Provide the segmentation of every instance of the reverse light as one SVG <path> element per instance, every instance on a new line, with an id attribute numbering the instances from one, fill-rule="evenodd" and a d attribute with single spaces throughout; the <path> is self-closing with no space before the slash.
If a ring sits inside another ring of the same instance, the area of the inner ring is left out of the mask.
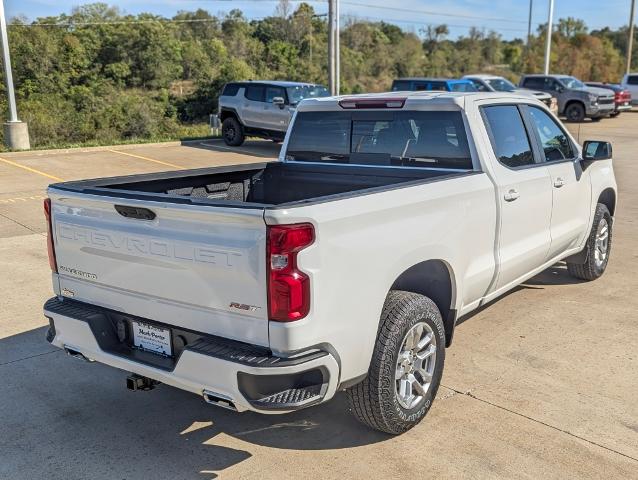
<path id="1" fill-rule="evenodd" d="M 308 314 L 310 307 L 310 278 L 297 267 L 297 256 L 300 251 L 313 243 L 315 238 L 313 225 L 309 223 L 300 223 L 287 225 L 275 225 L 267 227 L 267 254 L 269 319 L 273 321 L 286 322 L 300 320 Z"/>
<path id="2" fill-rule="evenodd" d="M 56 273 L 58 272 L 56 259 L 55 254 L 53 234 L 52 224 L 51 201 L 48 197 L 44 202 L 43 206 L 47 225 L 47 246 L 49 262 L 52 272 Z"/>

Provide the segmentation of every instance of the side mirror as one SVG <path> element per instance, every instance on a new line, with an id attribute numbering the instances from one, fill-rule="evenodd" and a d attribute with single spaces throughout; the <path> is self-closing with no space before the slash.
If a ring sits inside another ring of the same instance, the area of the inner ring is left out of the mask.
<path id="1" fill-rule="evenodd" d="M 585 141 L 583 145 L 583 152 L 582 154 L 583 160 L 588 161 L 607 160 L 612 158 L 612 146 L 610 142 L 602 141 Z"/>
<path id="2" fill-rule="evenodd" d="M 279 108 L 283 109 L 285 104 L 285 101 L 283 97 L 275 97 L 272 99 L 272 103 L 275 105 L 279 106 Z"/>

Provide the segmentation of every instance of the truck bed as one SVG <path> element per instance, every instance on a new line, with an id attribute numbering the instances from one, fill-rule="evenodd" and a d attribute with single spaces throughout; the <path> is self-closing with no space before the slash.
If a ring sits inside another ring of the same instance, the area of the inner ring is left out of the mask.
<path id="1" fill-rule="evenodd" d="M 415 168 L 384 168 L 349 165 L 333 165 L 305 164 L 290 162 L 271 162 L 148 174 L 79 181 L 53 185 L 57 189 L 92 194 L 178 203 L 208 203 L 226 206 L 249 207 L 265 207 L 290 206 L 331 200 L 389 189 L 462 175 L 465 171 L 454 170 Z"/>

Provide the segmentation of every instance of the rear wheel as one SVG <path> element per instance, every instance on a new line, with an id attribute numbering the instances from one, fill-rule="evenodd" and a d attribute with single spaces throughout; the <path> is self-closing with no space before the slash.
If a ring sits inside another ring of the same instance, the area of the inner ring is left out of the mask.
<path id="1" fill-rule="evenodd" d="M 607 266 L 611 249 L 612 233 L 612 220 L 611 215 L 607 207 L 603 204 L 597 204 L 593 225 L 586 245 L 587 255 L 584 263 L 574 263 L 567 261 L 567 267 L 570 274 L 577 278 L 590 281 L 599 278 L 604 272 Z"/>
<path id="2" fill-rule="evenodd" d="M 572 103 L 567 106 L 565 111 L 565 115 L 568 121 L 573 122 L 582 122 L 585 118 L 586 111 L 583 105 L 579 103 Z"/>
<path id="3" fill-rule="evenodd" d="M 243 128 L 239 122 L 235 117 L 228 117 L 223 121 L 222 126 L 222 135 L 225 142 L 228 146 L 240 146 L 244 142 L 245 136 L 243 130 Z"/>
<path id="4" fill-rule="evenodd" d="M 415 426 L 425 417 L 437 393 L 443 369 L 445 352 L 445 336 L 441 314 L 432 300 L 422 295 L 401 291 L 391 291 L 386 299 L 382 314 L 381 323 L 368 375 L 365 380 L 347 390 L 351 409 L 358 420 L 369 427 L 390 434 L 400 434 Z"/>

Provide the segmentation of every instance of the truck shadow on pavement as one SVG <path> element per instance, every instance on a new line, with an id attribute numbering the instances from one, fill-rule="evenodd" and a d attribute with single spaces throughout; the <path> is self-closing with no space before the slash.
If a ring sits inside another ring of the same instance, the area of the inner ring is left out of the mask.
<path id="1" fill-rule="evenodd" d="M 44 339 L 45 327 L 0 339 L 0 350 L 4 353 L 0 367 L 0 417 L 8 420 L 0 423 L 0 450 L 7 461 L 0 468 L 0 477 L 5 468 L 9 478 L 85 478 L 90 473 L 90 478 L 215 478 L 219 472 L 245 461 L 256 455 L 271 462 L 287 450 L 316 450 L 349 448 L 384 441 L 390 437 L 361 426 L 349 413 L 345 395 L 339 394 L 326 404 L 286 415 L 265 415 L 231 412 L 207 404 L 196 395 L 163 385 L 150 392 L 132 392 L 125 389 L 125 373 L 103 365 L 76 360 L 49 346 Z M 278 449 L 281 453 L 273 453 L 271 449 Z"/>

